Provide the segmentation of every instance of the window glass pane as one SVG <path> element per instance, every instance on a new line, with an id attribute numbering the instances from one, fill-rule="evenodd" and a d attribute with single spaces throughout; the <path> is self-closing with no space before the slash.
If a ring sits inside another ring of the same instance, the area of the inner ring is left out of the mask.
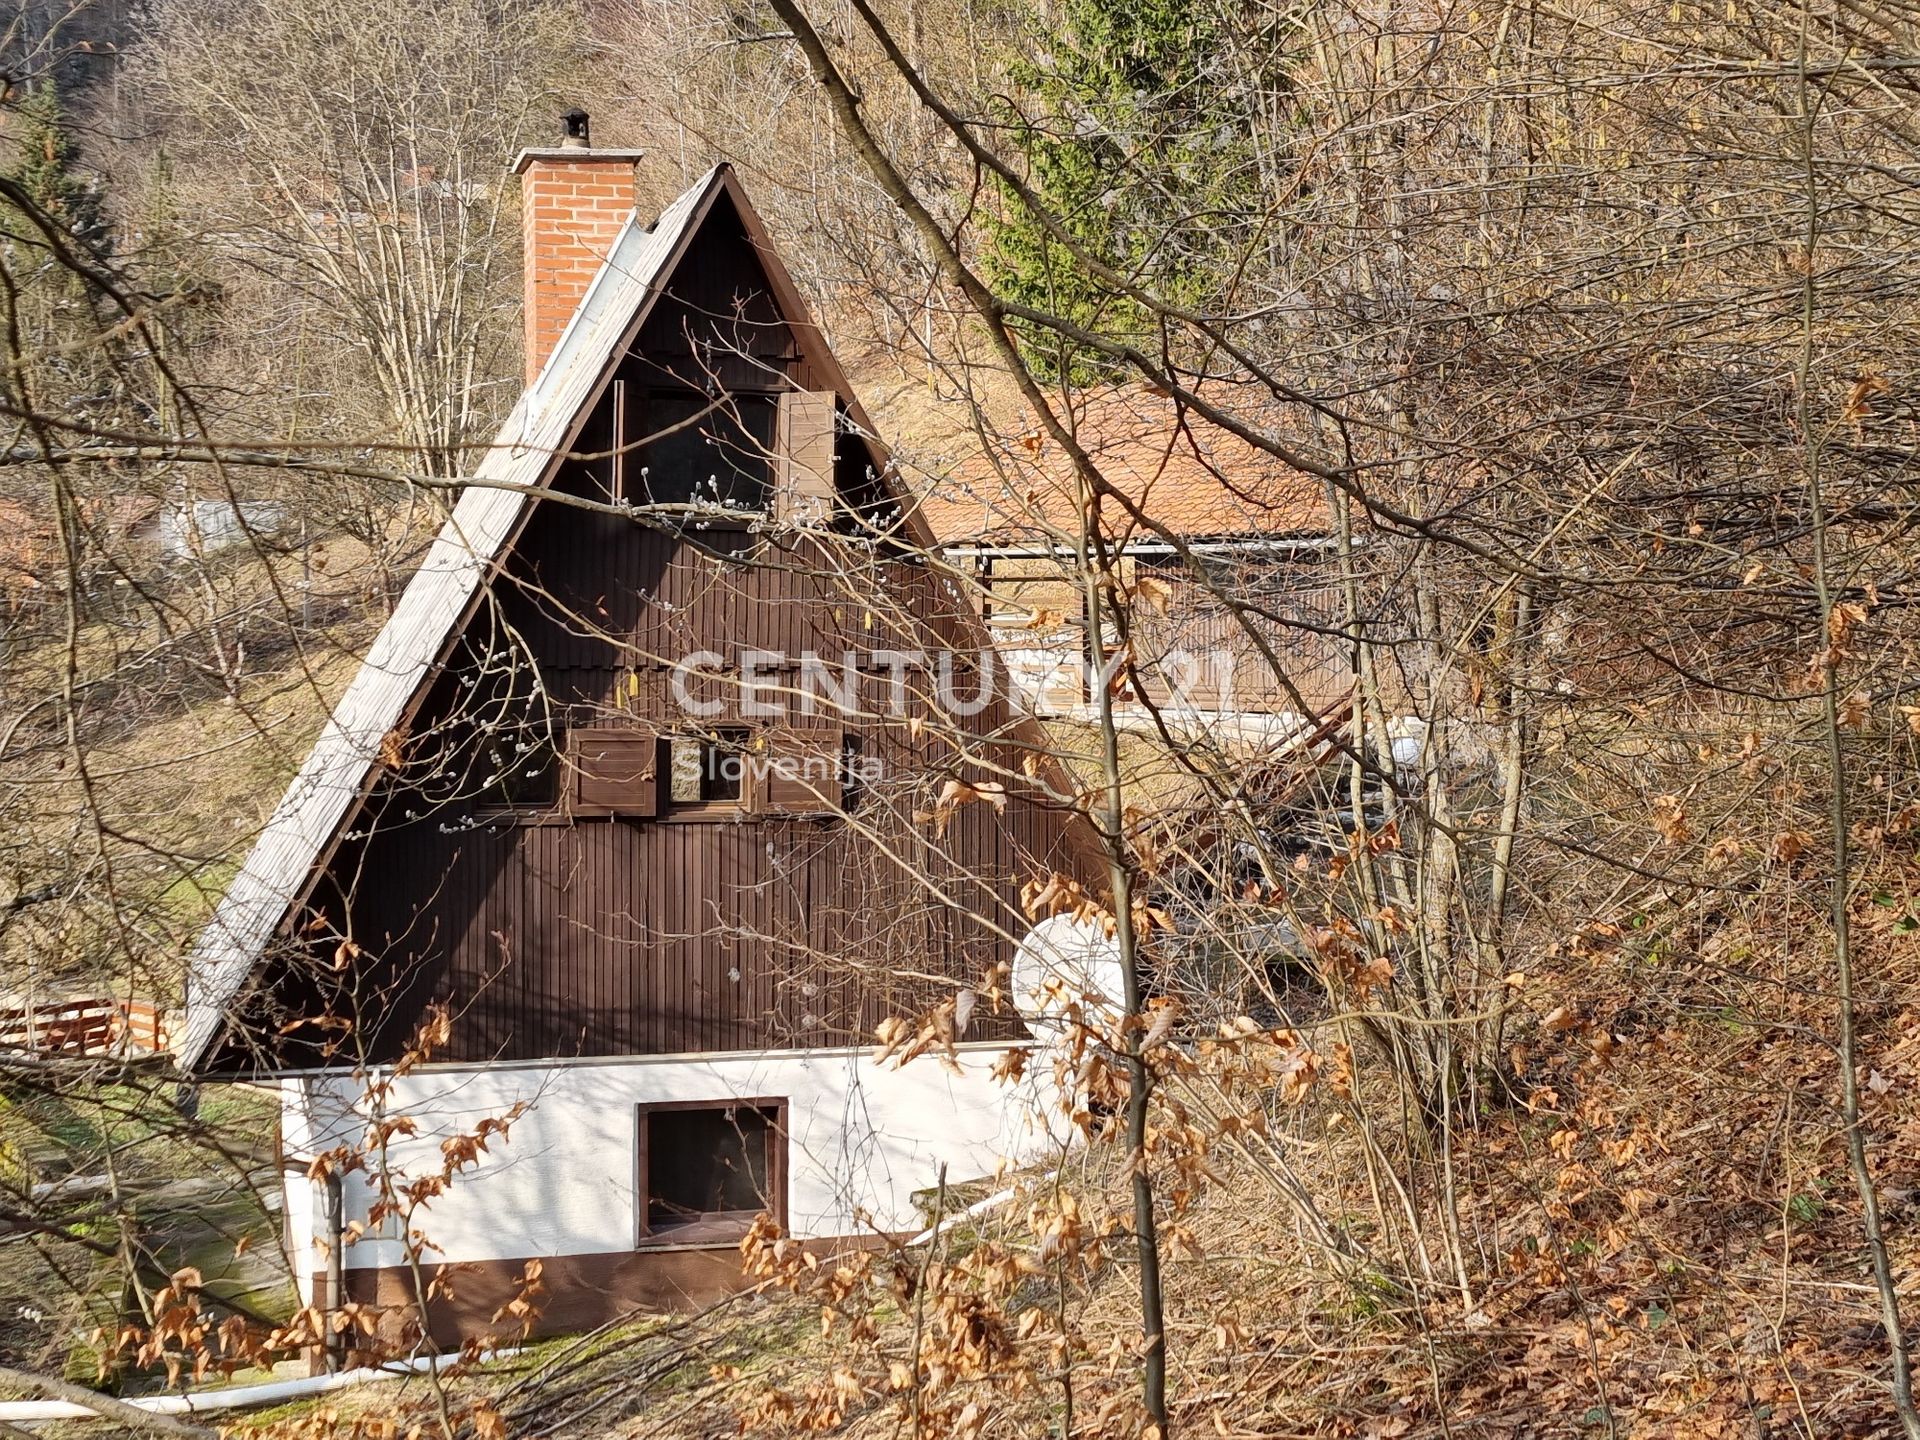
<path id="1" fill-rule="evenodd" d="M 696 394 L 655 394 L 649 397 L 642 411 L 640 436 L 658 435 L 639 452 L 640 467 L 632 485 L 634 503 L 669 504 L 716 504 L 744 512 L 763 513 L 769 500 L 776 406 L 771 396 L 738 395 L 717 402 Z"/>
<path id="2" fill-rule="evenodd" d="M 497 730 L 484 737 L 478 763 L 482 787 L 480 799 L 483 804 L 514 806 L 551 805 L 556 799 L 558 770 L 555 738 L 550 728 L 531 724 Z"/>
<path id="3" fill-rule="evenodd" d="M 705 742 L 695 738 L 674 738 L 670 746 L 669 799 L 673 804 L 698 804 L 703 798 L 703 778 Z"/>
<path id="4" fill-rule="evenodd" d="M 742 779 L 745 766 L 744 751 L 750 739 L 750 731 L 730 729 L 719 731 L 713 740 L 701 737 L 675 737 L 669 745 L 669 800 L 671 804 L 736 803 L 742 798 Z"/>
<path id="5" fill-rule="evenodd" d="M 518 646 L 477 635 L 464 639 L 451 669 L 463 677 L 453 712 L 437 725 L 421 731 L 405 747 L 410 774 L 418 774 L 419 793 L 432 804 L 473 803 L 483 806 L 549 806 L 557 797 L 561 719 L 541 694 L 538 667 Z"/>
<path id="6" fill-rule="evenodd" d="M 840 801 L 842 810 L 850 814 L 856 811 L 864 798 L 866 782 L 866 761 L 860 736 L 846 733 L 842 738 L 840 762 L 841 768 L 841 794 Z"/>
<path id="7" fill-rule="evenodd" d="M 722 731 L 715 742 L 708 744 L 704 754 L 703 799 L 713 803 L 738 802 L 742 795 L 742 775 L 746 763 L 744 753 L 749 737 L 746 731 Z"/>
<path id="8" fill-rule="evenodd" d="M 769 1156 L 773 1127 L 771 1115 L 758 1109 L 719 1107 L 710 1109 L 658 1110 L 647 1113 L 647 1225 L 653 1233 L 714 1215 L 755 1213 L 775 1203 L 769 1189 Z"/>

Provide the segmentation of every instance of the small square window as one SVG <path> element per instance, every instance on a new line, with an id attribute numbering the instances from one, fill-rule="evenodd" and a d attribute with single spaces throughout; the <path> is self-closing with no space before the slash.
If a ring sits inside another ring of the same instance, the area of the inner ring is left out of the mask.
<path id="1" fill-rule="evenodd" d="M 733 1244 L 763 1210 L 784 1219 L 785 1159 L 781 1101 L 756 1101 L 718 1104 L 669 1104 L 640 1106 L 638 1207 L 642 1242 Z"/>
<path id="2" fill-rule="evenodd" d="M 483 735 L 475 763 L 479 805 L 483 808 L 539 809 L 553 805 L 557 797 L 557 742 L 551 727 L 529 724 L 496 729 Z"/>
<path id="3" fill-rule="evenodd" d="M 740 804 L 743 798 L 747 748 L 752 734 L 744 729 L 722 729 L 709 736 L 685 736 L 672 738 L 669 743 L 669 801 L 675 805 Z"/>

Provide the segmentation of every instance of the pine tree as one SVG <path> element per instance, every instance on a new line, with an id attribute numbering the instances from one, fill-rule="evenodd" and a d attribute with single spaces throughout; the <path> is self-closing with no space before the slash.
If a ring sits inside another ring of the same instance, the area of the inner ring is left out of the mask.
<path id="1" fill-rule="evenodd" d="M 6 176 L 20 187 L 30 201 L 87 249 L 98 252 L 104 243 L 105 229 L 99 193 L 76 172 L 74 148 L 59 93 L 51 84 L 41 84 L 29 92 L 18 107 L 12 127 L 17 132 L 17 152 Z"/>
<path id="2" fill-rule="evenodd" d="M 1202 0 L 1067 0 L 1060 23 L 1035 60 L 1015 64 L 1012 77 L 1031 97 L 1010 123 L 1016 143 L 1028 162 L 1028 182 L 1085 250 L 1165 299 L 1202 305 L 1219 292 L 1218 262 L 1243 240 L 1260 209 L 1261 195 L 1242 96 L 1218 69 L 1225 37 L 1217 13 Z M 990 222 L 987 269 L 1002 295 L 1107 337 L 1155 349 L 1157 331 L 1148 310 L 1096 279 L 1009 194 L 1003 217 Z M 1029 359 L 1042 373 L 1086 382 L 1115 368 L 1052 337 L 1029 333 Z"/>
<path id="3" fill-rule="evenodd" d="M 57 90 L 45 82 L 28 92 L 8 116 L 3 174 L 15 189 L 0 197 L 0 245 L 17 289 L 16 316 L 29 358 L 4 381 L 14 402 L 91 419 L 121 419 L 129 377 L 109 336 L 117 319 L 94 277 L 81 272 L 117 269 L 112 256 L 101 189 L 81 173 L 65 109 Z M 48 231 L 57 233 L 58 244 L 49 243 Z"/>

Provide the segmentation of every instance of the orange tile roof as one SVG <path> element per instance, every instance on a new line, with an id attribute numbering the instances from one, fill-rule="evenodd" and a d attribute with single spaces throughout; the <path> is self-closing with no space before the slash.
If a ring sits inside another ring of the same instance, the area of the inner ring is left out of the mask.
<path id="1" fill-rule="evenodd" d="M 11 592 L 64 587 L 66 562 L 55 519 L 45 501 L 0 497 L 0 590 Z M 95 535 L 118 538 L 155 515 L 160 502 L 144 496 L 124 495 L 80 500 L 78 517 L 81 527 Z"/>
<path id="2" fill-rule="evenodd" d="M 1106 476 L 1155 520 L 1185 537 L 1320 535 L 1332 528 L 1322 483 L 1188 411 L 1183 418 L 1173 400 L 1138 386 L 1116 386 L 1079 395 L 1067 417 L 1078 440 Z M 1030 544 L 1075 528 L 1073 470 L 1064 449 L 1036 428 L 1023 434 L 993 436 L 986 454 L 975 444 L 947 473 L 930 479 L 923 489 L 920 512 L 943 543 Z M 1110 539 L 1149 539 L 1122 506 L 1109 502 L 1103 506 L 1102 525 Z"/>

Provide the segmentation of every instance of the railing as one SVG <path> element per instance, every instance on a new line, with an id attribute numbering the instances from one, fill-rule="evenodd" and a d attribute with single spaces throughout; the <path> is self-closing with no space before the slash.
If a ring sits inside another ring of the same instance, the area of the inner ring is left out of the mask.
<path id="1" fill-rule="evenodd" d="M 169 1048 L 162 1010 L 151 1002 L 97 998 L 12 1008 L 0 1008 L 0 1050 L 67 1055 L 157 1053 Z"/>

